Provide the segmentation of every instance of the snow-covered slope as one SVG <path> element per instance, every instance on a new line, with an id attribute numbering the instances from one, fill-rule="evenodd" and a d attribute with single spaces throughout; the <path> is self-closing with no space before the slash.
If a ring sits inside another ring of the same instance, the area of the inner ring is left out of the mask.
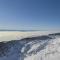
<path id="1" fill-rule="evenodd" d="M 36 54 L 32 54 L 32 55 L 25 58 L 24 60 L 60 60 L 60 32 L 58 35 L 54 35 L 54 34 L 50 37 L 53 37 L 48 43 L 45 47 L 45 48 L 41 50 Z M 49 34 L 49 36 L 50 36 L 50 35 Z"/>
<path id="2" fill-rule="evenodd" d="M 60 33 L 52 33 L 54 34 L 43 35 L 37 36 L 33 37 L 35 36 L 31 37 L 27 37 L 19 40 L 14 40 L 10 41 L 0 42 L 0 60 L 60 60 Z"/>

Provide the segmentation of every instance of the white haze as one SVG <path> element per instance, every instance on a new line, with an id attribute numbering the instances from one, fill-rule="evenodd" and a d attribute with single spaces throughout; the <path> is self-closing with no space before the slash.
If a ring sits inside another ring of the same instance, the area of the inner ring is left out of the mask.
<path id="1" fill-rule="evenodd" d="M 0 42 L 3 41 L 4 41 L 17 40 L 24 38 L 29 37 L 35 36 L 46 35 L 50 33 L 56 33 L 60 31 L 35 31 L 25 32 L 13 31 L 0 31 Z"/>

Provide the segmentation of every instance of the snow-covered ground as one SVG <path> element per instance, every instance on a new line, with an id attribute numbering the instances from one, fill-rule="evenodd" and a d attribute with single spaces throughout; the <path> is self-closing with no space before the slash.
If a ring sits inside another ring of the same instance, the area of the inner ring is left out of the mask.
<path id="1" fill-rule="evenodd" d="M 49 31 L 51 32 L 47 31 L 41 31 L 27 32 L 9 32 L 5 31 L 7 32 L 0 32 L 0 60 L 60 60 L 60 33 L 56 31 Z M 2 41 L 6 41 L 7 42 L 2 42 Z"/>
<path id="2" fill-rule="evenodd" d="M 48 45 L 45 47 L 46 48 L 40 51 L 36 54 L 34 55 L 33 53 L 32 55 L 25 58 L 24 60 L 60 60 L 60 37 L 55 37 L 57 38 L 50 40 L 52 41 L 49 41 Z M 37 49 L 33 47 L 33 46 L 31 47 L 35 49 Z M 38 44 L 37 43 L 37 45 L 38 45 Z"/>

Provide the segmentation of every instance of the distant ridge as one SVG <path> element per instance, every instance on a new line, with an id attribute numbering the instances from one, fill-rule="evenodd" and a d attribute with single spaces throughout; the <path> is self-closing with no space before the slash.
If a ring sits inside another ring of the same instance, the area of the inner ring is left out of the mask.
<path id="1" fill-rule="evenodd" d="M 5 30 L 0 30 L 1 31 L 20 31 L 24 32 L 29 31 L 41 31 L 39 30 L 9 30 L 3 29 Z"/>
<path id="2" fill-rule="evenodd" d="M 0 29 L 0 31 L 20 31 L 24 32 L 31 31 L 48 31 L 46 30 L 14 30 L 4 29 Z"/>

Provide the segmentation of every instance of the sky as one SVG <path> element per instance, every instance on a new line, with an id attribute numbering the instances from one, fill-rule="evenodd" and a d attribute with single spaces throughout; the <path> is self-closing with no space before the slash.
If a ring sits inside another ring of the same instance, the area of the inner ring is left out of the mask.
<path id="1" fill-rule="evenodd" d="M 0 29 L 4 29 L 17 30 L 57 30 L 55 29 L 59 30 L 60 28 L 60 0 L 0 0 Z"/>

